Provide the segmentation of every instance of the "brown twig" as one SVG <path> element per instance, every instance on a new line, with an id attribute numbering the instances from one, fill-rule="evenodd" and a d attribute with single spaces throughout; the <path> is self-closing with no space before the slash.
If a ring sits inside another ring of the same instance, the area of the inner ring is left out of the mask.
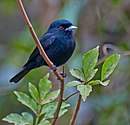
<path id="1" fill-rule="evenodd" d="M 82 97 L 80 93 L 79 93 L 77 102 L 76 107 L 74 111 L 73 115 L 70 121 L 70 125 L 74 125 L 75 122 L 78 114 L 78 112 L 80 108 L 81 101 Z M 88 82 L 80 82 L 84 85 L 88 84 Z"/>
<path id="2" fill-rule="evenodd" d="M 115 51 L 113 52 L 120 54 L 122 56 L 129 56 L 130 55 L 130 51 L 122 51 L 117 47 L 115 45 L 109 44 L 104 44 L 102 50 L 103 48 L 103 52 L 106 57 L 106 55 L 110 55 L 110 54 L 107 49 L 110 49 Z"/>
<path id="3" fill-rule="evenodd" d="M 28 28 L 29 29 L 36 44 L 38 48 L 40 53 L 50 68 L 54 69 L 55 67 L 54 65 L 50 60 L 46 54 L 40 42 L 39 41 L 39 40 L 34 30 L 28 17 L 24 8 L 23 4 L 21 0 L 17 0 L 18 2 L 18 4 L 22 13 L 24 19 Z M 54 119 L 52 125 L 56 125 L 55 124 L 58 117 L 62 102 L 63 98 L 64 86 L 64 78 L 59 74 L 57 70 L 55 71 L 54 72 L 55 76 L 59 79 L 61 83 L 60 93 L 59 97 L 60 95 L 59 100 L 57 110 L 56 110 Z"/>
<path id="4" fill-rule="evenodd" d="M 114 50 L 114 52 L 120 54 L 122 56 L 130 56 L 130 51 L 122 51 L 118 49 L 119 48 L 111 44 L 104 44 L 102 49 L 105 56 L 103 58 L 99 59 L 98 64 L 97 62 L 97 66 L 105 61 L 107 57 L 111 55 L 113 53 L 109 53 L 108 50 L 109 49 Z"/>
<path id="5" fill-rule="evenodd" d="M 123 56 L 130 56 L 130 51 L 126 51 L 121 54 Z"/>
<path id="6" fill-rule="evenodd" d="M 78 114 L 79 108 L 80 110 L 81 99 L 81 95 L 79 94 L 77 103 L 76 107 L 74 111 L 74 113 L 70 122 L 70 125 L 74 125 L 76 118 Z"/>
<path id="7" fill-rule="evenodd" d="M 104 44 L 102 48 L 103 52 L 103 53 L 105 56 L 103 58 L 99 59 L 98 64 L 97 62 L 97 66 L 104 62 L 105 61 L 107 57 L 111 55 L 108 51 L 108 49 L 114 50 L 115 52 L 119 53 L 120 52 L 118 48 L 115 46 L 111 44 Z"/>
<path id="8" fill-rule="evenodd" d="M 64 83 L 65 82 L 61 83 L 60 93 L 58 105 L 56 111 L 54 115 L 54 119 L 53 119 L 51 124 L 54 125 L 55 125 L 57 119 L 60 111 L 60 109 L 62 105 L 63 100 L 64 88 Z"/>
<path id="9" fill-rule="evenodd" d="M 110 53 L 109 54 L 108 49 L 114 50 L 117 54 L 118 53 L 122 52 L 118 49 L 119 48 L 114 45 L 110 44 L 104 44 L 102 48 L 104 55 L 109 55 Z"/>
<path id="10" fill-rule="evenodd" d="M 65 101 L 69 99 L 69 98 L 78 93 L 80 92 L 78 91 L 75 92 L 68 96 L 64 99 L 62 100 Z"/>

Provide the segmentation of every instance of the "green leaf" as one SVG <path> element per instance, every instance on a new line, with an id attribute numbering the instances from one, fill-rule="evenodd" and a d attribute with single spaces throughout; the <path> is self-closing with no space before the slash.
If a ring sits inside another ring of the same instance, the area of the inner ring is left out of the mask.
<path id="1" fill-rule="evenodd" d="M 65 114 L 68 110 L 69 109 L 65 109 L 70 106 L 70 104 L 64 103 L 62 103 L 61 109 L 59 115 L 60 117 Z"/>
<path id="2" fill-rule="evenodd" d="M 26 94 L 21 92 L 14 91 L 14 92 L 17 97 L 18 101 L 19 101 L 23 104 L 28 107 L 36 114 L 37 114 L 38 107 L 37 106 L 36 102 Z"/>
<path id="3" fill-rule="evenodd" d="M 78 81 L 73 81 L 69 82 L 66 86 L 66 88 L 71 88 L 69 87 L 80 85 L 82 83 Z"/>
<path id="4" fill-rule="evenodd" d="M 50 102 L 52 103 L 48 103 L 44 105 L 43 106 L 41 112 L 40 116 L 41 115 L 44 114 L 51 110 L 52 109 L 54 109 L 54 111 L 57 106 L 57 102 Z"/>
<path id="5" fill-rule="evenodd" d="M 84 74 L 83 73 L 80 69 L 76 68 L 74 68 L 70 70 L 71 75 L 78 79 L 82 80 L 82 81 L 86 80 L 84 78 Z"/>
<path id="6" fill-rule="evenodd" d="M 113 72 L 119 61 L 120 57 L 120 55 L 118 54 L 115 54 L 111 55 L 111 56 L 107 58 L 102 67 L 101 77 L 101 81 L 102 81 L 109 77 L 112 72 Z"/>
<path id="7" fill-rule="evenodd" d="M 57 103 L 54 105 L 55 106 L 50 109 L 52 110 L 48 110 L 44 116 L 44 119 L 49 119 L 54 117 L 54 113 L 55 113 L 57 107 Z"/>
<path id="8" fill-rule="evenodd" d="M 22 115 L 24 120 L 30 124 L 31 125 L 33 125 L 33 117 L 30 113 L 26 112 L 23 112 Z"/>
<path id="9" fill-rule="evenodd" d="M 56 91 L 51 92 L 47 95 L 46 95 L 44 99 L 41 103 L 42 105 L 53 101 L 58 97 L 60 90 L 56 90 Z"/>
<path id="10" fill-rule="evenodd" d="M 100 82 L 101 85 L 106 86 L 109 84 L 110 80 L 108 80 L 104 82 Z"/>
<path id="11" fill-rule="evenodd" d="M 99 80 L 93 80 L 88 83 L 90 85 L 97 85 L 101 83 L 101 81 Z"/>
<path id="12" fill-rule="evenodd" d="M 41 102 L 43 100 L 45 96 L 46 96 L 51 89 L 52 88 L 52 84 L 50 80 L 48 80 L 49 76 L 49 73 L 42 78 L 44 79 L 41 79 L 39 83 L 39 88 L 38 86 L 40 95 Z"/>
<path id="13" fill-rule="evenodd" d="M 104 86 L 107 86 L 109 84 L 110 80 L 108 80 L 104 82 L 103 82 L 99 80 L 93 80 L 91 81 L 87 84 L 92 85 L 96 85 L 100 84 Z"/>
<path id="14" fill-rule="evenodd" d="M 98 59 L 99 51 L 98 53 L 99 49 L 99 46 L 97 46 L 97 47 L 89 51 L 83 55 L 82 62 L 82 66 L 85 76 L 87 80 L 91 78 L 89 77 L 92 75 L 89 75 L 93 73 L 92 72 L 97 63 Z M 95 71 L 96 73 L 96 70 Z"/>
<path id="15" fill-rule="evenodd" d="M 25 112 L 21 114 L 23 115 L 22 116 L 18 114 L 11 114 L 2 119 L 4 121 L 8 121 L 6 122 L 12 123 L 16 125 L 33 125 L 33 119 L 32 115 L 26 112 Z"/>
<path id="16" fill-rule="evenodd" d="M 94 77 L 98 70 L 99 69 L 93 69 L 89 72 L 88 73 L 87 81 L 89 81 Z"/>
<path id="17" fill-rule="evenodd" d="M 51 125 L 51 123 L 47 120 L 42 119 L 38 125 Z"/>
<path id="18" fill-rule="evenodd" d="M 91 91 L 92 91 L 92 87 L 89 85 L 78 85 L 77 88 L 81 95 L 84 102 L 87 98 L 87 95 L 88 97 Z"/>
<path id="19" fill-rule="evenodd" d="M 4 121 L 6 121 L 10 123 L 14 123 L 15 125 L 19 125 L 17 124 L 22 125 L 26 125 L 24 123 L 26 122 L 21 118 L 23 117 L 18 114 L 11 114 L 2 119 Z"/>
<path id="20" fill-rule="evenodd" d="M 34 100 L 38 103 L 39 103 L 39 93 L 37 89 L 33 84 L 29 83 L 29 91 Z"/>
<path id="21" fill-rule="evenodd" d="M 55 102 L 51 102 L 53 103 L 48 103 L 44 105 L 43 106 L 41 112 L 41 114 L 39 115 L 45 114 L 44 117 L 44 119 L 47 119 L 55 117 L 54 116 L 55 111 L 57 107 L 57 104 L 59 103 Z M 70 106 L 70 104 L 64 103 L 62 103 L 61 110 L 59 116 L 63 115 L 66 111 L 64 110 L 62 110 Z"/>
<path id="22" fill-rule="evenodd" d="M 62 103 L 61 109 L 62 109 L 66 108 L 70 106 L 70 104 L 64 103 Z"/>
<path id="23" fill-rule="evenodd" d="M 59 118 L 60 117 L 65 114 L 68 110 L 69 109 L 61 109 L 59 114 Z"/>

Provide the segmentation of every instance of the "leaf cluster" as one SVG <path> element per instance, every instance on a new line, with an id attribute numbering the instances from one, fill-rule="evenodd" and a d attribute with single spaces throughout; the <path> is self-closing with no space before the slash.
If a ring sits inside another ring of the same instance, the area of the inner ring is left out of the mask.
<path id="1" fill-rule="evenodd" d="M 74 68 L 70 70 L 71 75 L 77 79 L 79 80 L 69 82 L 66 86 L 68 88 L 73 87 L 71 86 L 76 86 L 78 91 L 79 91 L 82 97 L 83 101 L 85 101 L 91 92 L 92 90 L 92 86 L 95 85 L 102 84 L 100 85 L 107 86 L 109 84 L 110 80 L 106 80 L 114 70 L 118 63 L 120 58 L 120 55 L 118 54 L 114 54 L 108 57 L 105 61 L 102 66 L 101 73 L 101 78 L 96 80 L 93 80 L 93 79 L 96 74 L 98 70 L 99 69 L 95 68 L 97 64 L 98 60 L 99 52 L 99 46 L 97 46 L 97 47 L 93 49 L 88 51 L 88 52 L 83 55 L 82 62 L 82 70 L 77 68 Z"/>
<path id="2" fill-rule="evenodd" d="M 49 76 L 49 74 L 47 74 L 47 75 L 42 78 L 44 79 L 41 79 L 38 85 L 38 88 L 37 88 L 31 83 L 29 83 L 29 89 L 30 95 L 25 94 L 27 93 L 19 92 L 16 91 L 14 92 L 17 97 L 17 100 L 27 107 L 32 110 L 36 117 L 34 120 L 33 116 L 29 113 L 27 112 L 23 112 L 21 115 L 14 113 L 16 114 L 11 114 L 2 119 L 3 120 L 16 125 L 50 125 L 50 123 L 49 119 L 53 118 L 54 117 L 54 113 L 57 107 L 57 102 L 53 102 L 58 96 L 60 91 L 58 90 L 57 90 L 50 92 L 52 87 L 52 84 L 50 80 L 48 80 Z M 61 108 L 59 116 L 62 116 L 66 111 L 67 113 L 67 107 L 71 105 L 64 103 L 63 103 Z"/>

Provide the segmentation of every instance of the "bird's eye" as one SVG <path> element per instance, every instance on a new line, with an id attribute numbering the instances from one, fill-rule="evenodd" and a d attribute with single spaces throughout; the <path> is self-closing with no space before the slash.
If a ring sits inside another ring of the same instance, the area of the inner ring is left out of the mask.
<path id="1" fill-rule="evenodd" d="M 62 26 L 59 27 L 60 30 L 64 30 L 64 27 Z"/>

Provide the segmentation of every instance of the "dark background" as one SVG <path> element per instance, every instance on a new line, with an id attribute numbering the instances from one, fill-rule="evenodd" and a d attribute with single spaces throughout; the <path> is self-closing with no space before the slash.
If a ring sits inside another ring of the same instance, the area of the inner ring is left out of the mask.
<path id="1" fill-rule="evenodd" d="M 69 20 L 78 27 L 77 31 L 75 35 L 77 44 L 76 51 L 66 65 L 66 71 L 68 75 L 66 82 L 73 80 L 69 72 L 69 69 L 75 67 L 81 67 L 81 58 L 83 54 L 90 49 L 95 48 L 98 44 L 100 47 L 100 59 L 104 56 L 102 52 L 102 46 L 107 43 L 117 46 L 120 51 L 130 51 L 130 0 L 23 0 L 25 7 L 34 28 L 39 38 L 41 37 L 43 33 L 47 30 L 49 24 L 53 21 L 57 19 L 67 19 Z M 16 0 L 0 0 L 0 125 L 9 125 L 5 122 L 2 122 L 2 118 L 11 113 L 18 113 L 20 114 L 25 111 L 31 112 L 26 107 L 21 105 L 16 99 L 15 95 L 13 93 L 14 90 L 20 91 L 28 93 L 27 89 L 28 85 L 27 83 L 31 82 L 36 85 L 41 77 L 50 70 L 46 67 L 42 67 L 38 69 L 34 70 L 27 75 L 24 80 L 17 84 L 10 84 L 9 80 L 13 75 L 19 71 L 22 66 L 26 61 L 29 55 L 35 46 L 35 44 L 25 24 L 18 6 Z M 129 56 L 122 56 L 120 62 L 118 66 L 114 72 L 110 77 L 111 81 L 107 87 L 97 86 L 94 87 L 92 92 L 85 103 L 82 103 L 80 111 L 77 120 L 76 125 L 130 125 L 130 82 L 130 60 Z M 76 101 L 76 96 L 67 101 L 71 104 L 69 112 L 64 115 L 58 122 L 59 125 L 68 125 L 70 118 L 71 118 Z M 52 72 L 50 77 L 53 81 L 53 89 L 56 89 L 58 85 L 56 80 Z M 66 90 L 65 94 L 67 95 L 75 90 L 75 88 Z"/>

